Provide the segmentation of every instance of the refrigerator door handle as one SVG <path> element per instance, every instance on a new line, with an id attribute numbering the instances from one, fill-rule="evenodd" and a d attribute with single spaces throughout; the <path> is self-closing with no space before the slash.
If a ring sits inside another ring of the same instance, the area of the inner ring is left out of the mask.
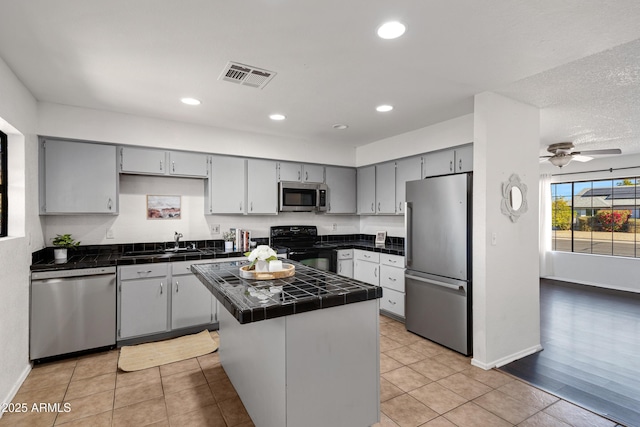
<path id="1" fill-rule="evenodd" d="M 410 236 L 412 235 L 412 214 L 413 214 L 411 202 L 405 202 L 405 263 L 407 267 L 412 266 L 412 256 Z"/>
<path id="2" fill-rule="evenodd" d="M 431 279 L 427 279 L 420 277 L 407 274 L 405 276 L 406 278 L 426 283 L 444 287 L 455 290 L 464 290 L 464 286 L 460 285 L 455 285 L 435 280 Z"/>

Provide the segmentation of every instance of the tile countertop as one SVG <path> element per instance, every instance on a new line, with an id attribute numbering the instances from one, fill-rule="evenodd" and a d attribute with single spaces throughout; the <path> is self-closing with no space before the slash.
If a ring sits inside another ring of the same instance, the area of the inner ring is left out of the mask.
<path id="1" fill-rule="evenodd" d="M 75 250 L 70 250 L 68 259 L 66 263 L 58 264 L 54 263 L 53 248 L 48 247 L 32 253 L 32 263 L 30 267 L 31 271 L 61 270 L 115 266 L 164 262 L 191 261 L 205 259 L 218 259 L 244 257 L 243 252 L 225 252 L 222 248 L 212 247 L 203 242 L 204 246 L 198 244 L 199 252 L 181 253 L 168 253 L 160 255 L 138 256 L 126 256 L 125 253 L 129 251 L 139 251 L 159 249 L 161 244 L 157 243 L 147 244 L 131 244 L 82 246 Z M 318 243 L 324 248 L 337 249 L 359 249 L 403 256 L 405 247 L 397 244 L 388 244 L 383 247 L 377 247 L 372 240 L 323 241 Z"/>
<path id="2" fill-rule="evenodd" d="M 340 276 L 334 273 L 321 271 L 288 259 L 287 263 L 295 265 L 295 275 L 287 278 L 261 281 L 241 278 L 239 274 L 240 266 L 249 264 L 245 262 L 225 262 L 213 264 L 192 265 L 191 270 L 230 313 L 242 324 L 353 303 L 382 298 L 382 288 Z"/>

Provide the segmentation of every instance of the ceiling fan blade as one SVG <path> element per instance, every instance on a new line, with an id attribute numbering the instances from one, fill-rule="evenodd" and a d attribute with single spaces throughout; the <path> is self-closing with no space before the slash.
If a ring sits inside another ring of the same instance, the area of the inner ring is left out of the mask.
<path id="1" fill-rule="evenodd" d="M 574 155 L 572 156 L 573 160 L 580 162 L 587 162 L 593 160 L 593 157 L 586 156 L 582 155 Z"/>
<path id="2" fill-rule="evenodd" d="M 572 153 L 575 155 L 580 155 L 578 154 L 589 155 L 598 155 L 617 154 L 621 154 L 621 150 L 616 148 L 617 149 L 608 149 L 594 150 L 578 151 Z"/>

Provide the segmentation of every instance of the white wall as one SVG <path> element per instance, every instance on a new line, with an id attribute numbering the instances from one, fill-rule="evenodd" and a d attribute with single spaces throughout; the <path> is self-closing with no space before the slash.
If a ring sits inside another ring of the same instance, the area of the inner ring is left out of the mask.
<path id="1" fill-rule="evenodd" d="M 46 236 L 49 247 L 51 238 L 58 234 L 70 233 L 84 244 L 104 244 L 172 241 L 175 230 L 183 234 L 183 241 L 215 239 L 221 239 L 223 235 L 211 233 L 211 225 L 220 225 L 221 232 L 237 227 L 252 231 L 252 237 L 268 237 L 270 225 L 316 225 L 320 234 L 350 234 L 359 233 L 359 222 L 357 216 L 316 214 L 312 213 L 282 213 L 278 215 L 204 215 L 204 180 L 200 179 L 128 175 L 120 175 L 120 214 L 115 216 L 107 215 L 56 216 L 46 217 Z M 181 195 L 181 219 L 171 220 L 146 220 L 146 195 Z M 107 229 L 112 229 L 114 239 L 106 239 Z M 333 224 L 337 225 L 337 230 L 333 231 Z"/>
<path id="2" fill-rule="evenodd" d="M 539 133 L 539 110 L 493 93 L 484 93 L 475 96 L 474 117 L 473 270 L 473 321 L 474 357 L 472 363 L 486 369 L 504 364 L 540 349 L 539 280 L 538 245 L 538 192 L 539 170 L 538 155 Z M 515 223 L 501 213 L 502 185 L 513 173 L 517 173 L 524 184 L 528 186 L 528 211 Z M 494 233 L 497 239 L 494 246 L 491 238 Z"/>
<path id="3" fill-rule="evenodd" d="M 552 251 L 547 254 L 546 271 L 541 272 L 543 277 L 612 289 L 640 292 L 640 282 L 637 275 L 640 270 L 640 258 L 631 258 Z M 613 179 L 640 176 L 640 155 L 623 155 L 595 159 L 587 163 L 573 162 L 561 169 L 545 164 L 540 168 L 543 172 L 553 174 L 550 182 L 565 182 L 600 179 Z"/>
<path id="4" fill-rule="evenodd" d="M 356 148 L 356 166 L 362 166 L 437 150 L 473 142 L 473 113 L 453 119 L 381 140 Z"/>
<path id="5" fill-rule="evenodd" d="M 0 129 L 8 135 L 9 173 L 10 222 L 9 237 L 0 239 L 0 336 L 0 404 L 10 402 L 30 369 L 28 350 L 29 324 L 29 267 L 31 263 L 31 251 L 42 245 L 42 235 L 37 214 L 37 160 L 37 139 L 35 134 L 36 110 L 36 101 L 7 66 L 0 58 Z"/>
<path id="6" fill-rule="evenodd" d="M 355 149 L 344 146 L 329 145 L 320 140 L 298 140 L 253 133 L 236 131 L 199 125 L 162 120 L 105 111 L 74 107 L 49 103 L 38 103 L 38 135 L 114 143 L 232 155 L 350 166 L 354 166 Z"/>

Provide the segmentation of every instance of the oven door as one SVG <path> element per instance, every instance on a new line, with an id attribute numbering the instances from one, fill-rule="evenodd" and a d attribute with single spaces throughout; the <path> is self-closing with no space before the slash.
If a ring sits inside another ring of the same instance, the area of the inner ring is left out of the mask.
<path id="1" fill-rule="evenodd" d="M 299 249 L 297 250 L 291 250 L 288 255 L 288 258 L 300 262 L 305 265 L 324 271 L 337 272 L 337 259 L 336 252 L 332 249 Z"/>

